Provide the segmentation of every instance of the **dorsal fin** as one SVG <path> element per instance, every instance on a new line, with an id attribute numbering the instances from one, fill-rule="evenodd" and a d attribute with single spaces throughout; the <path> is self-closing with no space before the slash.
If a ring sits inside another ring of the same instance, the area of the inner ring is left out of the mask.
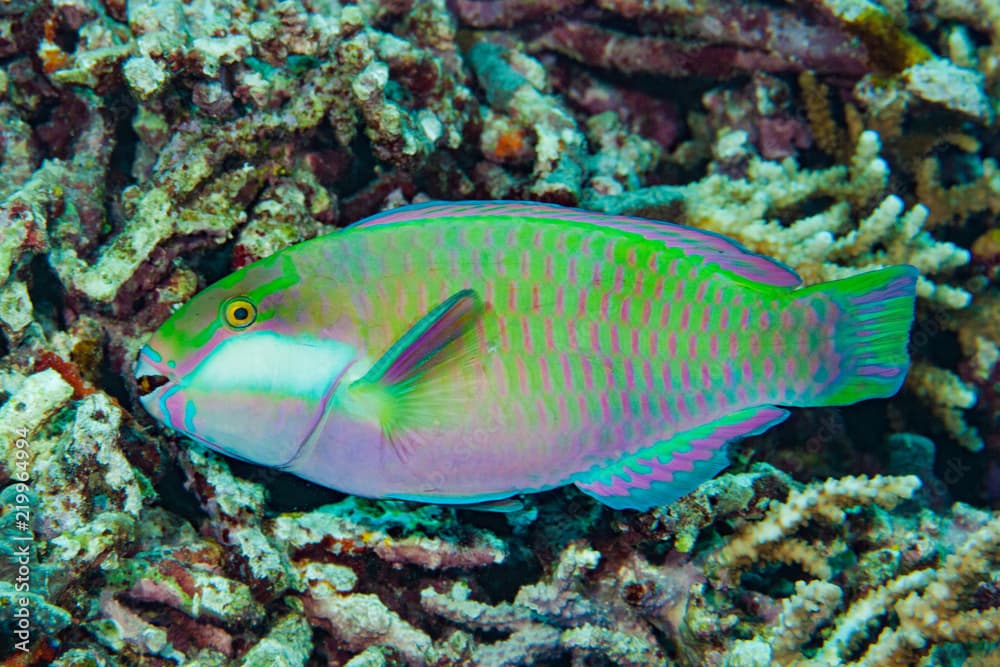
<path id="1" fill-rule="evenodd" d="M 437 201 L 411 205 L 379 213 L 354 224 L 351 228 L 364 228 L 431 219 L 500 217 L 531 218 L 607 227 L 637 234 L 647 239 L 658 240 L 671 247 L 680 249 L 687 254 L 698 255 L 746 279 L 775 286 L 794 287 L 801 284 L 801 279 L 792 269 L 777 261 L 752 252 L 733 240 L 718 234 L 676 224 L 620 215 L 611 215 L 538 202 L 499 200 L 495 201 L 467 201 L 459 202 Z"/>

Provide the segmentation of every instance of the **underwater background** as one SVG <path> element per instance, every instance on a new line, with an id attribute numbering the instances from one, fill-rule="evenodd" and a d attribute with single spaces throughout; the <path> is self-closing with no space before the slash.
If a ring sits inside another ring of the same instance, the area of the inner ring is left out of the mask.
<path id="1" fill-rule="evenodd" d="M 1000 665 L 1000 134 L 1000 0 L 595 0 L 289 0 L 249 3 L 238 0 L 0 0 L 0 663 L 17 666 L 192 665 L 731 665 Z M 610 510 L 571 487 L 525 498 L 525 511 L 503 514 L 349 497 L 264 468 L 224 459 L 156 425 L 137 403 L 132 367 L 140 346 L 180 303 L 237 267 L 388 208 L 429 199 L 527 199 L 677 222 L 725 234 L 794 268 L 809 285 L 903 262 L 921 271 L 909 377 L 898 396 L 842 408 L 797 409 L 783 425 L 733 446 L 731 468 L 672 505 L 643 512 Z"/>

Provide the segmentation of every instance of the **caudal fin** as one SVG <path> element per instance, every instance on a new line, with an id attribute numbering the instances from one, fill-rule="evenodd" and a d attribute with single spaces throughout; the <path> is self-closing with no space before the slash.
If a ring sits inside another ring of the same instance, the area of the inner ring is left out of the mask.
<path id="1" fill-rule="evenodd" d="M 910 265 L 898 265 L 807 288 L 801 291 L 803 297 L 820 292 L 837 304 L 840 312 L 834 330 L 834 349 L 840 358 L 838 377 L 810 404 L 815 405 L 848 405 L 865 399 L 889 397 L 896 393 L 904 381 L 910 362 L 907 349 L 914 311 L 918 270 Z"/>

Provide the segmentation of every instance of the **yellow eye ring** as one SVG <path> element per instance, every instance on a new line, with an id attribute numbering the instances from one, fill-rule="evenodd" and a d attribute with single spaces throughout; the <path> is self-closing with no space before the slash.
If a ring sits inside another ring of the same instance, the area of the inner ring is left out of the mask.
<path id="1" fill-rule="evenodd" d="M 247 328 L 255 321 L 257 314 L 257 309 L 254 303 L 248 298 L 244 296 L 238 296 L 229 299 L 222 305 L 222 314 L 225 324 L 230 328 L 239 330 Z"/>

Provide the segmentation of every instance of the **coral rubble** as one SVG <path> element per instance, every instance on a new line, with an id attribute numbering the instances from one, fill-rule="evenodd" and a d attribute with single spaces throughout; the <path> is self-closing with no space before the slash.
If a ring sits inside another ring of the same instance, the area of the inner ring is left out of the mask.
<path id="1" fill-rule="evenodd" d="M 895 665 L 996 664 L 1000 650 L 1000 179 L 996 128 L 1000 80 L 1000 5 L 996 0 L 880 1 L 396 0 L 162 1 L 0 0 L 0 660 L 13 665 L 604 665 Z M 733 448 L 734 469 L 669 506 L 645 512 L 611 512 L 569 488 L 530 498 L 519 513 L 486 516 L 460 509 L 346 498 L 227 461 L 154 426 L 136 404 L 131 365 L 145 337 L 200 288 L 234 269 L 383 209 L 426 199 L 531 199 L 670 220 L 721 233 L 793 267 L 809 284 L 907 262 L 921 271 L 911 373 L 899 397 L 833 412 L 803 411 L 786 427 Z"/>

